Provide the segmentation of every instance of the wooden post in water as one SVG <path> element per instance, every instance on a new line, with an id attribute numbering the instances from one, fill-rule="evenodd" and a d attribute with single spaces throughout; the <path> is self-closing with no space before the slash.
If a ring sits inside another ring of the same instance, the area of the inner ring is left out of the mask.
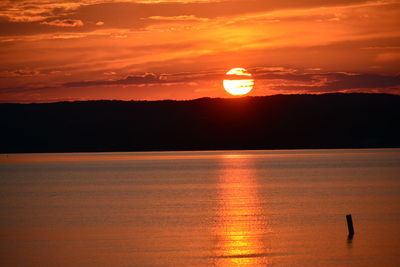
<path id="1" fill-rule="evenodd" d="M 346 216 L 346 217 L 348 229 L 349 235 L 348 233 L 349 238 L 352 238 L 354 234 L 354 230 L 353 225 L 352 216 L 353 215 L 349 214 L 347 215 Z"/>

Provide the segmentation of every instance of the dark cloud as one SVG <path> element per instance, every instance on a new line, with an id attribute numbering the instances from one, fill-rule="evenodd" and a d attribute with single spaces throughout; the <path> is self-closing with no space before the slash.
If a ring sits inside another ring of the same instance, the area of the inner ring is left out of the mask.
<path id="1" fill-rule="evenodd" d="M 221 80 L 225 77 L 223 73 L 217 72 L 206 72 L 202 73 L 187 73 L 165 74 L 157 74 L 149 73 L 142 75 L 131 75 L 127 77 L 122 79 L 110 80 L 82 81 L 64 83 L 63 86 L 68 87 L 82 87 L 93 86 L 116 85 L 137 85 L 156 84 L 187 83 L 195 81 L 204 80 Z M 245 78 L 248 79 L 248 77 Z"/>
<path id="2" fill-rule="evenodd" d="M 81 87 L 94 86 L 115 85 L 135 85 L 152 84 L 161 83 L 165 82 L 160 77 L 155 74 L 149 74 L 133 76 L 129 76 L 123 79 L 113 80 L 106 80 L 88 81 L 74 82 L 64 83 L 63 86 L 68 87 Z"/>
<path id="3" fill-rule="evenodd" d="M 276 89 L 284 90 L 319 92 L 330 92 L 346 90 L 361 89 L 392 88 L 400 85 L 400 76 L 395 76 L 372 74 L 359 74 L 335 72 L 321 73 L 322 72 L 312 73 L 302 73 L 297 70 L 293 72 L 289 72 L 284 69 L 277 71 L 257 71 L 253 78 L 260 84 L 268 84 L 270 80 L 279 80 L 281 84 L 272 86 Z M 82 87 L 93 86 L 116 85 L 137 85 L 175 83 L 186 83 L 198 81 L 217 81 L 226 78 L 232 79 L 232 76 L 227 76 L 219 71 L 214 72 L 194 73 L 163 74 L 161 75 L 149 74 L 129 76 L 123 79 L 71 82 L 62 85 L 66 87 Z M 241 77 L 235 77 L 235 79 L 249 79 L 248 75 Z M 294 82 L 300 83 L 300 85 L 290 85 Z"/>
<path id="4" fill-rule="evenodd" d="M 308 83 L 320 81 L 319 80 L 315 75 L 316 74 L 302 74 L 290 73 L 282 72 L 280 73 L 275 71 L 271 73 L 270 72 L 264 73 L 258 73 L 254 75 L 254 79 L 264 80 L 273 79 L 280 79 L 293 81 L 306 82 L 310 82 Z"/>
<path id="5" fill-rule="evenodd" d="M 262 69 L 249 69 L 254 73 L 253 78 L 260 87 L 266 86 L 270 91 L 277 90 L 277 92 L 294 93 L 315 93 L 338 92 L 376 92 L 383 93 L 400 94 L 400 75 L 388 75 L 336 72 L 323 72 L 319 70 L 313 71 L 307 70 L 287 69 L 283 68 L 274 70 Z M 225 75 L 223 71 L 219 70 L 213 71 L 176 73 L 168 74 L 160 74 L 148 73 L 141 75 L 130 75 L 125 78 L 110 80 L 76 81 L 50 86 L 21 86 L 2 88 L 0 90 L 0 94 L 4 96 L 11 95 L 17 93 L 46 91 L 55 93 L 64 89 L 69 88 L 92 87 L 96 90 L 107 90 L 105 87 L 119 88 L 125 85 L 153 85 L 154 90 L 167 92 L 166 85 L 168 85 L 168 92 L 175 92 L 177 88 L 188 88 L 192 82 L 202 84 L 202 87 L 206 86 L 210 86 L 216 82 L 221 82 Z M 26 71 L 18 75 L 28 75 L 33 74 Z"/>
<path id="6" fill-rule="evenodd" d="M 294 86 L 292 85 L 281 85 L 275 86 L 276 89 L 287 90 L 299 90 L 313 92 L 331 92 L 347 90 L 370 89 L 386 89 L 384 88 L 392 89 L 400 86 L 400 76 L 398 75 L 391 76 L 387 75 L 371 74 L 361 74 L 339 73 L 326 73 L 324 74 L 318 74 L 312 75 L 313 82 L 318 81 L 316 85 L 315 83 Z M 285 74 L 281 76 L 283 80 L 290 80 L 292 75 Z"/>

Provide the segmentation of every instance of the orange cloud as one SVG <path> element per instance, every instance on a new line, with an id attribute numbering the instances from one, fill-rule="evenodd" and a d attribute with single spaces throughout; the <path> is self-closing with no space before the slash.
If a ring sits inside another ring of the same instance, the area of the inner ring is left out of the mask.
<path id="1" fill-rule="evenodd" d="M 84 25 L 82 21 L 81 20 L 67 19 L 61 19 L 63 20 L 58 19 L 57 20 L 49 21 L 45 21 L 40 23 L 42 24 L 54 26 L 61 27 L 81 27 Z"/>
<path id="2" fill-rule="evenodd" d="M 399 62 L 400 60 L 400 52 L 386 52 L 388 53 L 383 53 L 378 55 L 377 57 L 377 61 L 386 62 L 390 61 Z"/>

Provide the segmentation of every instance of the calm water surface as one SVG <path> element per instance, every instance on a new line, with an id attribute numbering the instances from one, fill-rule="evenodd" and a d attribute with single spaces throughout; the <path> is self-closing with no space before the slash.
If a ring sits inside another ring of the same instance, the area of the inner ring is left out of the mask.
<path id="1" fill-rule="evenodd" d="M 212 152 L 98 153 L 0 155 L 0 266 L 257 266 L 400 266 L 400 149 L 374 149 L 367 150 L 224 151 Z M 352 240 L 348 240 L 345 214 L 352 213 L 356 234 Z"/>

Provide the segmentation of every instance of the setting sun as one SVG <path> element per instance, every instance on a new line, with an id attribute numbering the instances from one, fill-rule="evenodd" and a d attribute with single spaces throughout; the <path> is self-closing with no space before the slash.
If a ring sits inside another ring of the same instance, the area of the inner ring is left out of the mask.
<path id="1" fill-rule="evenodd" d="M 223 85 L 225 90 L 232 95 L 238 96 L 240 95 L 244 95 L 248 93 L 252 90 L 254 85 L 254 81 L 252 78 L 252 76 L 246 69 L 242 68 L 234 68 L 232 69 L 226 73 L 227 78 L 223 80 Z"/>

